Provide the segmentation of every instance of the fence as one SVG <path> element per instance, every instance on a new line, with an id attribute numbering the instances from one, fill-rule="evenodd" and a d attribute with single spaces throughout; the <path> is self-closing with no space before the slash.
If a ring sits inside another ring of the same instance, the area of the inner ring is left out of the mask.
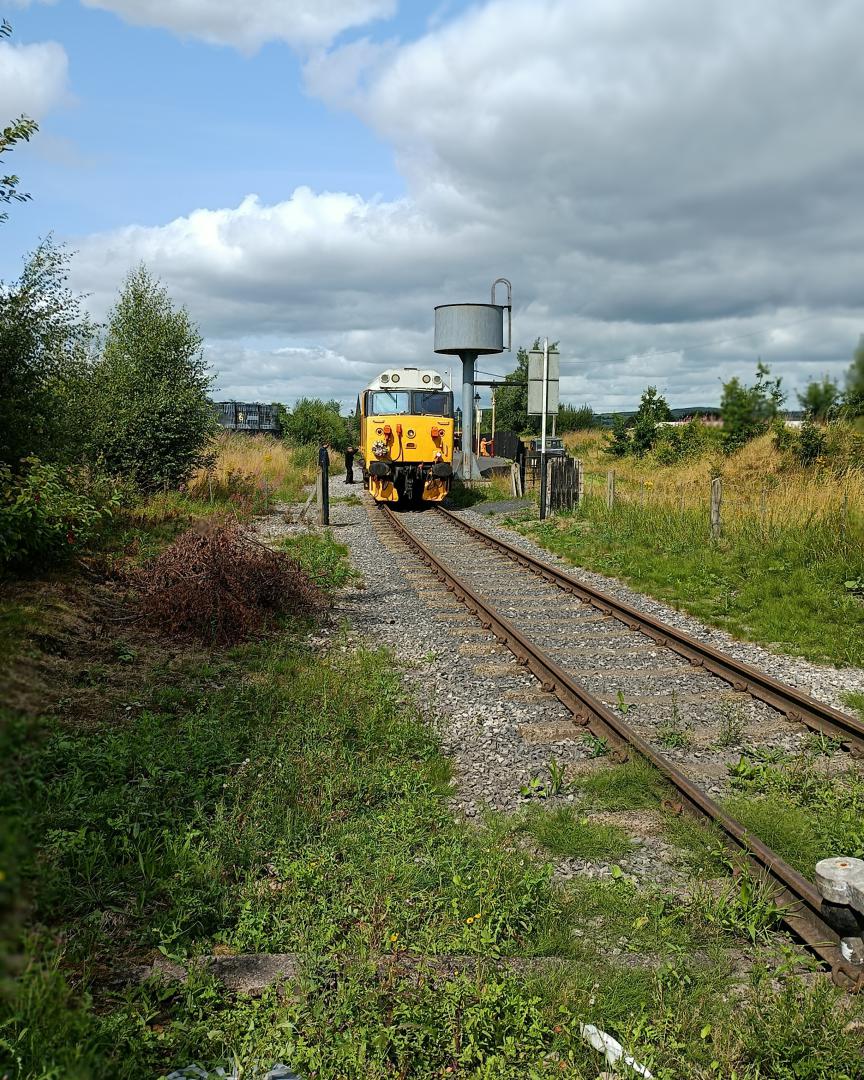
<path id="1" fill-rule="evenodd" d="M 699 521 L 706 537 L 717 539 L 728 529 L 746 524 L 764 536 L 778 529 L 799 528 L 823 525 L 836 530 L 838 540 L 844 541 L 861 535 L 864 525 L 861 501 L 847 491 L 821 490 L 817 477 L 805 484 L 793 480 L 781 481 L 769 476 L 733 479 L 714 477 L 680 483 L 657 483 L 652 479 L 635 477 L 631 474 L 619 478 L 614 469 L 588 474 L 578 468 L 578 490 L 574 503 L 572 493 L 573 479 L 553 471 L 549 473 L 549 494 L 547 505 L 550 511 L 575 509 L 584 497 L 605 506 L 607 512 L 617 508 L 643 511 L 673 529 L 686 518 L 693 524 Z M 562 492 L 555 491 L 558 484 L 565 486 Z"/>

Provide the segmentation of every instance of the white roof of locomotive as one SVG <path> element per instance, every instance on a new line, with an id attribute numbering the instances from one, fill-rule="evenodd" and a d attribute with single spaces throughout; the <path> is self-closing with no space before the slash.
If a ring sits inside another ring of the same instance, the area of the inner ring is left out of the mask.
<path id="1" fill-rule="evenodd" d="M 407 389 L 450 389 L 443 375 L 439 372 L 433 369 L 409 367 L 387 369 L 379 374 L 366 388 L 371 390 L 396 388 Z M 393 374 L 398 375 L 398 381 L 393 383 Z M 424 381 L 424 376 L 429 376 L 428 381 Z"/>

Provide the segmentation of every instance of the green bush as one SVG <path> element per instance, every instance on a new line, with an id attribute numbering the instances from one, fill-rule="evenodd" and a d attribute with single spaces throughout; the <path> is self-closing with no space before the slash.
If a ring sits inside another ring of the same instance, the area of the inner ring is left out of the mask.
<path id="1" fill-rule="evenodd" d="M 282 419 L 282 427 L 286 441 L 295 446 L 319 446 L 326 441 L 337 451 L 343 451 L 350 443 L 351 420 L 340 415 L 340 404 L 336 401 L 325 402 L 317 399 L 301 398 L 296 403 L 293 410 L 284 412 Z"/>
<path id="2" fill-rule="evenodd" d="M 94 538 L 100 527 L 122 503 L 125 491 L 117 482 L 95 475 L 85 468 L 62 468 L 31 458 L 26 460 L 27 472 L 14 478 L 8 466 L 0 466 L 0 567 L 23 567 L 54 562 L 78 550 Z"/>
<path id="3" fill-rule="evenodd" d="M 91 416 L 90 459 L 102 461 L 109 473 L 131 477 L 145 492 L 179 485 L 211 459 L 208 445 L 218 426 L 208 394 L 211 378 L 201 352 L 201 337 L 184 309 L 175 309 L 165 289 L 141 266 L 129 275 L 110 318 L 102 354 L 93 369 L 89 406 Z"/>

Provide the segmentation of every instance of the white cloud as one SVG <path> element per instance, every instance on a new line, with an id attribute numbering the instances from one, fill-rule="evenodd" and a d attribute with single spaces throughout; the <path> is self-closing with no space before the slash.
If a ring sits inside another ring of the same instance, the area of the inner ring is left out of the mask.
<path id="1" fill-rule="evenodd" d="M 328 42 L 345 29 L 360 26 L 392 14 L 395 8 L 395 0 L 253 0 L 243 3 L 232 0 L 81 0 L 85 5 L 110 11 L 137 25 L 160 27 L 181 35 L 195 37 L 213 44 L 232 46 L 244 50 L 255 50 L 267 41 L 280 40 L 295 46 L 313 46 Z"/>
<path id="2" fill-rule="evenodd" d="M 62 46 L 51 41 L 31 44 L 21 44 L 0 40 L 0 115 L 4 122 L 23 113 L 38 120 L 52 108 L 63 101 L 67 94 L 68 58 Z"/>
<path id="3" fill-rule="evenodd" d="M 236 207 L 199 211 L 158 228 L 132 227 L 79 243 L 78 278 L 102 306 L 129 264 L 144 257 L 219 344 L 225 377 L 252 389 L 258 362 L 262 387 L 298 387 L 293 371 L 332 383 L 332 394 L 352 400 L 363 366 L 431 358 L 432 306 L 443 301 L 484 299 L 492 279 L 502 272 L 515 281 L 515 338 L 529 343 L 538 332 L 563 340 L 566 393 L 600 407 L 627 407 L 648 381 L 663 386 L 674 404 L 718 400 L 720 378 L 751 374 L 759 354 L 797 385 L 826 371 L 841 375 L 864 324 L 860 283 L 864 278 L 864 217 L 860 197 L 864 134 L 857 108 L 864 97 L 864 68 L 859 61 L 859 0 L 765 0 L 758 8 L 742 0 L 593 0 L 494 0 L 441 24 L 409 45 L 357 43 L 313 57 L 307 67 L 308 87 L 319 96 L 353 109 L 392 145 L 409 187 L 409 198 L 389 202 L 301 188 L 271 207 L 250 196 Z"/>

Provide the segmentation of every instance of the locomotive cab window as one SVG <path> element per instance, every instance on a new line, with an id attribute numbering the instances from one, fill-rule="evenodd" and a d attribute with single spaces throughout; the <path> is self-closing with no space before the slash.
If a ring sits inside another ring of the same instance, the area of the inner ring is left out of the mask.
<path id="1" fill-rule="evenodd" d="M 367 400 L 367 415 L 406 415 L 411 413 L 411 391 L 378 390 L 369 392 Z"/>
<path id="2" fill-rule="evenodd" d="M 452 416 L 452 394 L 446 391 L 438 390 L 431 391 L 413 391 L 413 411 L 414 415 Z"/>

